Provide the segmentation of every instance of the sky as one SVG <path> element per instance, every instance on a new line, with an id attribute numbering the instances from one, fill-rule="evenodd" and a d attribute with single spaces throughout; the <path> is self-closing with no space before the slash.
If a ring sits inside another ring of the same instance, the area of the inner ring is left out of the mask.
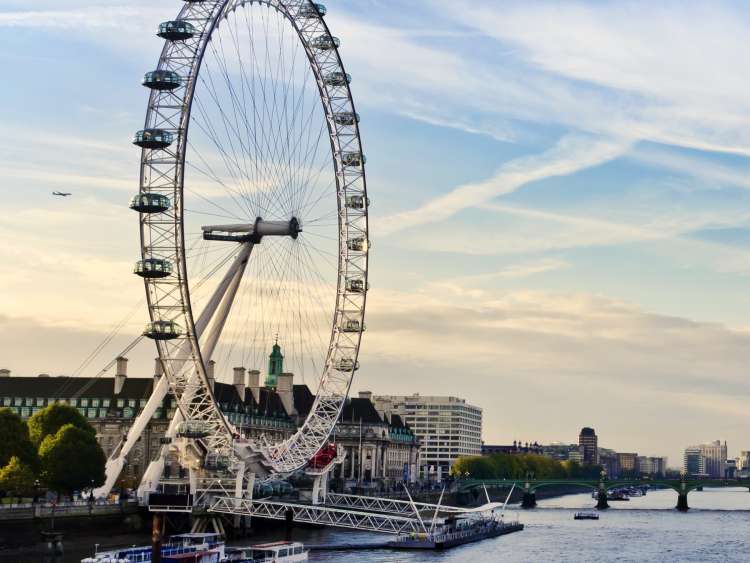
<path id="1" fill-rule="evenodd" d="M 676 467 L 686 446 L 715 439 L 727 440 L 731 457 L 750 447 L 747 434 L 750 350 L 750 96 L 750 78 L 743 56 L 750 38 L 750 17 L 741 2 L 516 2 L 497 0 L 328 0 L 326 21 L 341 41 L 340 52 L 352 82 L 366 155 L 372 242 L 367 327 L 353 392 L 457 395 L 483 408 L 486 443 L 576 441 L 581 426 L 595 427 L 601 446 L 647 455 L 666 455 Z M 156 64 L 162 41 L 153 35 L 157 24 L 176 15 L 183 2 L 135 0 L 0 0 L 0 58 L 5 78 L 0 96 L 0 185 L 4 207 L 0 228 L 0 364 L 19 376 L 39 373 L 93 375 L 138 334 L 147 318 L 142 285 L 130 272 L 139 250 L 137 221 L 126 204 L 138 186 L 138 152 L 129 144 L 132 133 L 142 125 L 147 97 L 139 78 Z M 133 352 L 131 374 L 150 376 L 154 350 L 149 342 Z M 88 365 L 81 365 L 118 324 L 123 326 Z M 72 198 L 52 198 L 51 190 L 73 191 Z"/>

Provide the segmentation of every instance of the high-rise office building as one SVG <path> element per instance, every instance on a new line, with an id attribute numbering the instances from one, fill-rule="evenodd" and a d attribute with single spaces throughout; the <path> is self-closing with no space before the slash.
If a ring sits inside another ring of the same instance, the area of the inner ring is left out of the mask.
<path id="1" fill-rule="evenodd" d="M 468 404 L 464 399 L 450 396 L 423 396 L 415 394 L 408 396 L 374 396 L 372 400 L 378 410 L 387 411 L 399 415 L 414 432 L 421 443 L 420 454 L 420 471 L 422 478 L 445 477 L 458 457 L 470 455 L 481 455 L 482 417 L 482 409 Z"/>
<path id="2" fill-rule="evenodd" d="M 688 475 L 704 475 L 714 478 L 723 478 L 725 475 L 725 469 L 727 458 L 727 446 L 726 441 L 722 444 L 720 439 L 712 442 L 689 447 L 685 449 L 683 468 Z M 699 461 L 695 454 L 698 454 L 703 461 Z"/>
<path id="3" fill-rule="evenodd" d="M 587 427 L 583 427 L 579 434 L 579 447 L 581 448 L 582 458 L 582 462 L 585 464 L 599 464 L 598 443 L 598 438 L 593 428 Z"/>

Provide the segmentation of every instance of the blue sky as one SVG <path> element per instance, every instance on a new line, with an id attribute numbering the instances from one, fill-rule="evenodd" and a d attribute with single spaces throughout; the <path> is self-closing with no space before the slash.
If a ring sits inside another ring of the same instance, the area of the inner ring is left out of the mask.
<path id="1" fill-rule="evenodd" d="M 460 394 L 484 408 L 487 442 L 574 440 L 580 426 L 594 425 L 606 447 L 666 456 L 676 465 L 682 446 L 718 438 L 729 440 L 730 452 L 746 449 L 750 299 L 748 295 L 750 220 L 750 82 L 742 57 L 750 36 L 750 19 L 740 2 L 558 2 L 330 0 L 327 21 L 338 37 L 360 114 L 372 206 L 372 287 L 361 372 L 354 388 L 384 392 Z M 6 213 L 1 223 L 3 274 L 0 280 L 0 362 L 17 373 L 71 373 L 119 318 L 136 308 L 127 328 L 135 335 L 147 314 L 136 307 L 143 287 L 127 273 L 138 250 L 137 227 L 125 204 L 137 187 L 138 156 L 128 139 L 143 121 L 146 95 L 138 80 L 157 60 L 161 42 L 152 33 L 159 22 L 174 16 L 182 2 L 74 0 L 68 2 L 4 0 L 0 6 L 0 58 L 6 79 L 0 93 L 0 177 Z M 150 376 L 149 349 L 133 364 Z M 53 188 L 76 193 L 70 200 L 49 197 Z"/>

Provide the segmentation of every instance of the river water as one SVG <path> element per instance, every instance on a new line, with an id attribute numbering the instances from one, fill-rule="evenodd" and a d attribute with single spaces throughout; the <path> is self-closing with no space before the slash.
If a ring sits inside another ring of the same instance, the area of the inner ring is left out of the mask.
<path id="1" fill-rule="evenodd" d="M 317 551 L 310 554 L 310 562 L 358 563 L 467 562 L 475 563 L 506 562 L 582 562 L 605 561 L 630 562 L 750 562 L 750 494 L 747 489 L 708 489 L 689 493 L 688 499 L 691 509 L 687 514 L 675 511 L 676 493 L 671 490 L 657 490 L 626 502 L 610 502 L 612 508 L 602 512 L 599 521 L 574 521 L 573 514 L 578 510 L 595 506 L 590 494 L 571 495 L 539 501 L 537 510 L 520 510 L 510 506 L 505 517 L 517 515 L 526 528 L 521 532 L 455 548 L 444 552 L 399 552 L 387 550 Z M 292 538 L 313 545 L 371 543 L 385 540 L 383 535 L 328 529 L 295 529 Z M 92 545 L 68 546 L 66 555 L 55 562 L 76 562 L 91 552 Z M 242 543 L 284 538 L 281 526 L 277 535 L 270 532 Z M 45 561 L 41 558 L 0 556 L 0 561 Z M 148 536 L 138 538 L 138 544 L 148 543 Z M 107 538 L 100 538 L 99 543 L 107 545 Z"/>

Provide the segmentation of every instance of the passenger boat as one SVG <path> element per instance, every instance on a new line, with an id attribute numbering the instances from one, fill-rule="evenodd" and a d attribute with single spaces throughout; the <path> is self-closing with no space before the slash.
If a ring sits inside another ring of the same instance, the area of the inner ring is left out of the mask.
<path id="1" fill-rule="evenodd" d="M 308 560 L 309 551 L 305 550 L 303 544 L 299 542 L 278 541 L 246 547 L 228 547 L 225 549 L 226 553 L 226 562 L 258 563 L 296 563 Z"/>
<path id="2" fill-rule="evenodd" d="M 599 520 L 599 513 L 592 511 L 582 511 L 574 513 L 574 520 Z"/>
<path id="3" fill-rule="evenodd" d="M 308 560 L 308 553 L 302 543 L 282 541 L 268 543 L 245 547 L 226 547 L 219 534 L 213 533 L 188 533 L 171 536 L 161 547 L 161 563 L 254 563 L 296 563 Z M 132 546 L 134 547 L 98 552 L 94 556 L 83 559 L 81 563 L 150 563 L 152 559 L 152 546 Z"/>
<path id="4" fill-rule="evenodd" d="M 504 503 L 491 502 L 487 489 L 484 489 L 488 504 L 457 514 L 453 514 L 441 520 L 437 518 L 445 489 L 441 494 L 429 530 L 422 521 L 423 532 L 415 532 L 399 535 L 395 540 L 387 542 L 387 546 L 394 549 L 430 549 L 439 550 L 494 537 L 523 530 L 525 526 L 516 520 L 512 522 L 504 522 L 503 517 L 504 511 L 515 487 L 514 483 Z M 417 508 L 412 499 L 406 487 L 405 489 L 415 513 L 418 514 Z"/>
<path id="5" fill-rule="evenodd" d="M 220 534 L 210 533 L 188 533 L 171 536 L 161 547 L 161 563 L 183 563 L 187 561 L 194 563 L 221 563 L 226 560 L 224 543 L 220 538 Z M 93 557 L 84 558 L 80 563 L 148 563 L 152 561 L 152 546 L 134 546 L 133 547 L 94 553 Z"/>
<path id="6" fill-rule="evenodd" d="M 437 526 L 434 530 L 423 533 L 414 533 L 401 535 L 395 540 L 387 543 L 388 547 L 395 549 L 427 549 L 440 550 L 523 530 L 524 525 L 518 522 L 504 522 L 498 519 L 492 518 L 466 519 L 457 516 L 447 518 L 444 523 Z"/>

